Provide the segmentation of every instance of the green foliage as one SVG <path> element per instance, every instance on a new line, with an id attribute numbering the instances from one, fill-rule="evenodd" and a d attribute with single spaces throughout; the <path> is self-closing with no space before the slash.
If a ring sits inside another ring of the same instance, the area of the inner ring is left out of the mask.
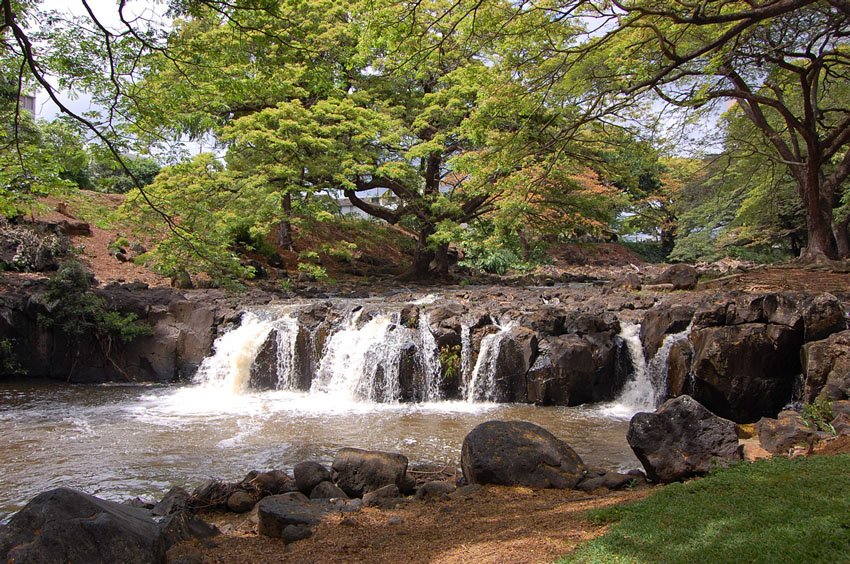
<path id="1" fill-rule="evenodd" d="M 103 339 L 117 338 L 127 344 L 138 337 L 152 334 L 151 326 L 139 321 L 135 313 L 125 314 L 108 309 L 104 300 L 91 291 L 92 277 L 78 261 L 71 260 L 65 262 L 54 276 L 49 279 L 45 297 L 48 307 L 48 313 L 40 315 L 39 322 L 44 328 L 56 328 L 72 338 L 79 338 L 89 333 Z"/>
<path id="2" fill-rule="evenodd" d="M 639 241 L 631 242 L 625 241 L 620 243 L 645 261 L 651 263 L 663 263 L 667 261 L 668 257 L 660 243 L 652 241 Z"/>
<path id="3" fill-rule="evenodd" d="M 7 375 L 22 375 L 26 372 L 21 365 L 19 360 L 15 352 L 14 343 L 11 339 L 6 338 L 1 340 L 0 341 L 0 374 Z"/>
<path id="4" fill-rule="evenodd" d="M 460 376 L 461 362 L 461 345 L 455 345 L 453 346 L 445 345 L 439 349 L 438 355 L 443 377 L 446 382 L 453 382 Z"/>
<path id="5" fill-rule="evenodd" d="M 813 429 L 829 433 L 835 435 L 836 431 L 831 422 L 834 418 L 831 401 L 824 396 L 820 396 L 813 402 L 804 404 L 802 410 L 801 415 L 805 423 Z"/>
<path id="6" fill-rule="evenodd" d="M 590 514 L 595 522 L 612 524 L 603 536 L 583 546 L 560 562 L 801 562 L 836 562 L 845 560 L 850 542 L 850 512 L 850 455 L 789 459 L 777 458 L 738 465 L 687 483 L 669 485 L 640 502 L 603 509 Z"/>
<path id="7" fill-rule="evenodd" d="M 299 272 L 311 280 L 320 282 L 326 280 L 328 277 L 326 270 L 321 265 L 303 262 L 298 264 L 297 269 Z"/>
<path id="8" fill-rule="evenodd" d="M 161 169 L 160 165 L 152 158 L 143 156 L 126 154 L 122 155 L 122 161 L 132 175 L 127 172 L 110 152 L 101 146 L 94 146 L 91 151 L 92 157 L 90 172 L 92 187 L 101 192 L 112 193 L 126 193 L 137 187 L 133 175 L 141 187 L 151 184 Z"/>

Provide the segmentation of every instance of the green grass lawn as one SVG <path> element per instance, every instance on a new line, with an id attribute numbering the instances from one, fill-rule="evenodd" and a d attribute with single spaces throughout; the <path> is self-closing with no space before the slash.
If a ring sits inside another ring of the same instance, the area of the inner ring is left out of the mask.
<path id="1" fill-rule="evenodd" d="M 687 483 L 667 486 L 648 498 L 630 505 L 616 506 L 593 512 L 591 518 L 613 524 L 607 533 L 562 559 L 559 563 L 576 562 L 791 562 L 800 563 L 823 562 L 850 562 L 850 455 L 803 458 L 791 460 L 781 458 L 736 466 Z"/>

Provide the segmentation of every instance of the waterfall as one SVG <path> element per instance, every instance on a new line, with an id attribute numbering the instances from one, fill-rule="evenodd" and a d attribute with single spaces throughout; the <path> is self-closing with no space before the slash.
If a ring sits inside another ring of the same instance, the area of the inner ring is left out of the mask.
<path id="1" fill-rule="evenodd" d="M 484 401 L 496 401 L 496 371 L 500 352 L 502 344 L 509 331 L 515 327 L 515 322 L 509 322 L 504 325 L 497 325 L 500 331 L 485 336 L 481 342 L 479 354 L 473 369 L 469 384 L 465 392 L 465 398 L 467 402 Z"/>
<path id="2" fill-rule="evenodd" d="M 647 363 L 640 338 L 640 325 L 621 321 L 621 331 L 619 335 L 626 343 L 633 369 L 632 377 L 625 385 L 620 395 L 614 402 L 603 410 L 612 416 L 630 417 L 640 411 L 654 411 L 667 394 L 667 361 L 673 345 L 687 338 L 691 331 L 691 326 L 678 333 L 666 335 L 661 346 Z"/>
<path id="3" fill-rule="evenodd" d="M 298 378 L 298 358 L 297 341 L 300 328 L 297 317 L 290 313 L 275 324 L 277 347 L 277 388 L 283 390 L 297 390 Z"/>
<path id="4" fill-rule="evenodd" d="M 421 356 L 421 364 L 424 375 L 424 401 L 436 401 L 441 399 L 440 388 L 439 384 L 442 371 L 439 356 L 439 352 L 436 341 L 430 329 L 430 318 L 426 312 L 421 312 L 419 317 L 418 326 L 419 351 Z"/>
<path id="5" fill-rule="evenodd" d="M 460 391 L 461 397 L 468 398 L 468 390 L 473 368 L 472 357 L 471 326 L 466 322 L 462 322 L 461 327 L 461 382 Z"/>
<path id="6" fill-rule="evenodd" d="M 348 315 L 341 328 L 330 337 L 310 391 L 327 393 L 331 396 L 347 400 L 362 399 L 381 402 L 392 402 L 400 399 L 401 389 L 399 378 L 402 363 L 406 354 L 416 347 L 409 330 L 397 324 L 397 314 L 380 314 L 361 325 L 360 321 L 362 310 L 358 310 Z"/>
<path id="7" fill-rule="evenodd" d="M 275 325 L 272 321 L 261 318 L 253 313 L 247 312 L 243 315 L 241 324 L 218 338 L 214 343 L 215 354 L 204 359 L 195 377 L 195 381 L 205 386 L 225 389 L 233 393 L 240 394 L 247 389 L 250 378 L 250 369 L 260 349 Z"/>

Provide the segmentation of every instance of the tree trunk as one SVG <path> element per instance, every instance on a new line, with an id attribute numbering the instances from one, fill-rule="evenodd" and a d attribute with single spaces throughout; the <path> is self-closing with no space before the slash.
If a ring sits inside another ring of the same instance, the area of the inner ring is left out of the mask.
<path id="1" fill-rule="evenodd" d="M 807 247 L 801 253 L 801 258 L 805 261 L 818 262 L 837 258 L 835 239 L 832 232 L 832 211 L 831 206 L 821 192 L 820 170 L 813 163 L 809 163 L 809 167 L 801 192 L 805 210 L 806 224 L 808 239 Z"/>
<path id="2" fill-rule="evenodd" d="M 282 218 L 279 226 L 278 241 L 279 246 L 287 250 L 293 250 L 293 245 L 291 219 L 292 205 L 291 194 L 287 193 L 281 198 Z"/>
<path id="3" fill-rule="evenodd" d="M 429 249 L 427 246 L 428 239 L 435 231 L 429 226 L 420 230 L 417 241 L 417 245 L 410 271 L 405 277 L 414 280 L 423 280 L 428 278 L 431 274 L 430 269 L 430 265 L 434 257 L 434 251 Z"/>
<path id="4" fill-rule="evenodd" d="M 449 272 L 449 258 L 448 251 L 449 247 L 448 243 L 443 243 L 438 246 L 435 255 L 435 261 L 436 265 L 434 270 L 434 274 L 440 277 L 447 277 Z"/>

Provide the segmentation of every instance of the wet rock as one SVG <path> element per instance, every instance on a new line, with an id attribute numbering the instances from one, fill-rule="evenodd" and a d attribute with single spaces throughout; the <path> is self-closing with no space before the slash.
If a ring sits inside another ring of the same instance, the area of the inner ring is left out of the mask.
<path id="1" fill-rule="evenodd" d="M 278 386 L 277 360 L 278 356 L 278 342 L 276 330 L 272 330 L 269 334 L 259 349 L 258 353 L 251 365 L 248 387 L 253 390 L 275 390 Z"/>
<path id="2" fill-rule="evenodd" d="M 495 389 L 494 394 L 496 401 L 505 402 L 526 402 L 526 384 L 522 376 L 528 372 L 538 353 L 538 342 L 537 335 L 531 330 L 520 326 L 507 331 L 502 337 L 498 347 L 498 351 L 494 359 L 493 374 Z"/>
<path id="3" fill-rule="evenodd" d="M 668 483 L 704 474 L 718 466 L 726 466 L 740 460 L 736 427 L 733 422 L 715 415 L 691 397 L 686 395 L 669 400 L 653 413 L 638 413 L 632 418 L 627 435 L 627 441 L 644 467 L 649 478 L 657 482 Z"/>
<path id="4" fill-rule="evenodd" d="M 377 507 L 383 509 L 391 509 L 396 507 L 401 503 L 400 492 L 399 488 L 395 484 L 391 484 L 367 493 L 363 495 L 363 505 L 366 507 Z"/>
<path id="5" fill-rule="evenodd" d="M 676 397 L 687 393 L 690 381 L 690 372 L 693 359 L 693 349 L 689 339 L 683 339 L 672 344 L 669 349 L 669 353 L 667 359 L 667 397 Z"/>
<path id="6" fill-rule="evenodd" d="M 150 512 L 97 498 L 68 488 L 58 488 L 38 495 L 11 518 L 0 538 L 0 560 L 12 562 L 57 562 L 100 563 L 126 562 L 155 563 L 164 561 L 166 552 L 171 545 L 196 535 L 202 527 L 183 512 L 173 514 L 162 524 L 156 522 Z M 203 534 L 215 534 L 215 530 L 206 525 Z M 187 526 L 175 526 L 179 520 Z"/>
<path id="7" fill-rule="evenodd" d="M 689 338 L 694 351 L 690 374 L 692 379 L 691 396 L 717 415 L 741 423 L 753 422 L 764 416 L 774 416 L 790 399 L 796 375 L 800 373 L 799 355 L 800 335 L 792 329 L 781 325 L 768 325 L 752 323 L 732 326 L 710 327 L 693 331 Z"/>
<path id="8" fill-rule="evenodd" d="M 361 497 L 365 494 L 391 484 L 402 487 L 408 464 L 408 459 L 402 454 L 346 448 L 338 452 L 332 466 L 334 480 L 343 491 L 351 497 Z"/>
<path id="9" fill-rule="evenodd" d="M 779 413 L 777 419 L 763 418 L 756 424 L 756 428 L 760 444 L 767 451 L 774 454 L 784 454 L 796 446 L 804 446 L 809 447 L 817 441 L 817 432 L 806 425 L 800 414 L 795 411 L 786 410 Z"/>
<path id="10" fill-rule="evenodd" d="M 256 498 L 252 495 L 243 491 L 237 491 L 230 495 L 227 500 L 227 508 L 234 513 L 245 513 L 250 512 L 256 503 Z"/>
<path id="11" fill-rule="evenodd" d="M 287 544 L 307 539 L 312 535 L 312 531 L 309 527 L 301 525 L 287 525 L 282 532 L 281 537 Z"/>
<path id="12" fill-rule="evenodd" d="M 296 464 L 293 470 L 297 490 L 305 495 L 309 496 L 313 489 L 320 483 L 331 480 L 331 472 L 323 465 L 314 461 L 305 461 Z"/>
<path id="13" fill-rule="evenodd" d="M 693 266 L 685 264 L 674 264 L 662 273 L 655 279 L 654 284 L 671 284 L 674 290 L 693 290 L 697 285 L 699 278 L 699 273 Z"/>
<path id="14" fill-rule="evenodd" d="M 185 510 L 187 507 L 187 503 L 190 496 L 188 492 L 183 487 L 175 486 L 170 489 L 165 495 L 162 500 L 157 503 L 152 509 L 152 514 L 158 516 L 163 516 Z"/>
<path id="15" fill-rule="evenodd" d="M 423 484 L 416 492 L 416 498 L 422 500 L 432 500 L 446 498 L 458 488 L 453 483 L 442 481 L 434 481 Z"/>
<path id="16" fill-rule="evenodd" d="M 814 402 L 819 396 L 831 400 L 844 400 L 850 398 L 850 330 L 830 335 L 827 339 L 807 343 L 803 346 L 802 355 L 803 372 L 806 378 L 805 397 L 807 402 Z"/>
<path id="17" fill-rule="evenodd" d="M 284 529 L 289 525 L 297 525 L 312 526 L 318 524 L 321 520 L 323 513 L 321 506 L 312 504 L 308 498 L 299 492 L 285 494 L 263 498 L 258 504 L 258 532 L 262 535 L 281 539 Z"/>
<path id="18" fill-rule="evenodd" d="M 330 481 L 323 481 L 316 485 L 311 491 L 309 495 L 310 499 L 328 499 L 337 498 L 348 499 L 348 497 L 344 491 Z"/>
<path id="19" fill-rule="evenodd" d="M 585 472 L 585 467 L 579 456 L 565 443 L 543 428 L 529 422 L 515 421 L 488 421 L 477 426 L 465 437 L 462 448 L 461 461 L 463 474 L 469 484 L 492 484 L 512 486 L 526 486 L 536 488 L 550 488 L 571 489 L 581 480 Z"/>

